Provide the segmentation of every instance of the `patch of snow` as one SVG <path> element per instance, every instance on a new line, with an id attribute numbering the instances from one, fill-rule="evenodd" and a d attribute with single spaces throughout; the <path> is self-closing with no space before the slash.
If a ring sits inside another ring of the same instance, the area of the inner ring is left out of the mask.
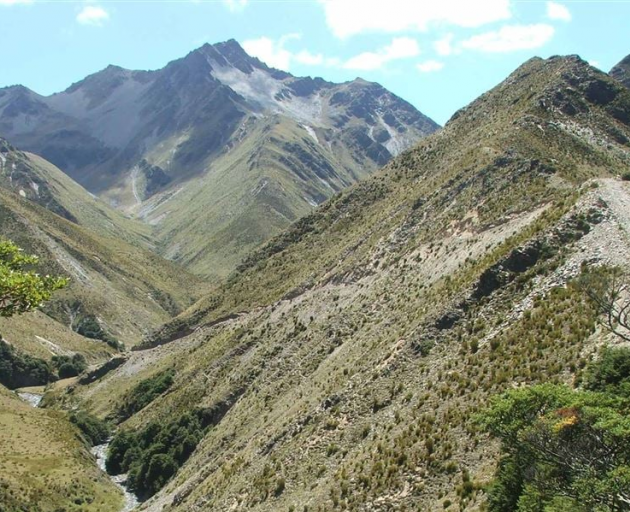
<path id="1" fill-rule="evenodd" d="M 169 215 L 170 211 L 167 211 L 149 220 L 148 219 L 148 224 L 152 226 L 154 226 L 158 225 Z"/>
<path id="2" fill-rule="evenodd" d="M 328 183 L 328 182 L 321 178 L 322 177 L 317 176 L 318 180 L 323 184 L 330 189 L 334 188 Z"/>
<path id="3" fill-rule="evenodd" d="M 263 179 L 260 184 L 256 187 L 251 192 L 253 196 L 256 196 L 265 189 L 268 184 L 269 181 L 267 179 Z"/>
<path id="4" fill-rule="evenodd" d="M 132 192 L 136 202 L 136 205 L 140 205 L 142 203 L 142 199 L 140 197 L 138 192 L 137 185 L 138 176 L 140 169 L 138 165 L 133 167 L 130 177 L 132 188 Z"/>
<path id="5" fill-rule="evenodd" d="M 411 145 L 411 141 L 410 141 L 396 130 L 384 121 L 380 115 L 379 117 L 379 121 L 381 125 L 385 128 L 390 136 L 390 139 L 383 144 L 387 149 L 393 156 L 397 156 L 405 150 Z"/>
<path id="6" fill-rule="evenodd" d="M 308 125 L 303 124 L 301 125 L 314 140 L 315 142 L 319 144 L 319 140 L 315 131 L 312 127 Z"/>
<path id="7" fill-rule="evenodd" d="M 31 181 L 31 187 L 38 196 L 39 194 L 39 184 L 36 183 Z"/>

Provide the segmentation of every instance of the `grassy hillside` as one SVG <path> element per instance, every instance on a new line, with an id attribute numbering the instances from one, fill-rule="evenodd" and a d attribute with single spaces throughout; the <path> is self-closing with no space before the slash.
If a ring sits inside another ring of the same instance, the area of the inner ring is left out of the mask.
<path id="1" fill-rule="evenodd" d="M 541 382 L 569 382 L 602 343 L 609 341 L 597 326 L 597 315 L 574 282 L 585 264 L 627 266 L 630 247 L 629 185 L 616 178 L 627 170 L 630 159 L 630 93 L 612 79 L 575 57 L 530 60 L 501 84 L 455 115 L 442 132 L 426 139 L 365 182 L 333 198 L 252 255 L 227 282 L 145 340 L 127 363 L 98 383 L 76 389 L 66 400 L 87 405 L 103 416 L 115 411 L 138 382 L 170 366 L 175 371 L 173 385 L 120 427 L 141 434 L 154 419 L 167 428 L 174 417 L 191 412 L 203 420 L 205 436 L 174 478 L 144 506 L 145 510 L 454 510 L 479 510 L 484 504 L 483 488 L 494 472 L 499 450 L 472 419 L 494 394 L 515 386 Z"/>
<path id="2" fill-rule="evenodd" d="M 28 199 L 69 220 L 104 236 L 122 239 L 133 244 L 149 246 L 148 237 L 150 230 L 147 226 L 124 217 L 121 213 L 109 207 L 92 195 L 52 164 L 39 156 L 23 152 L 10 145 L 6 140 L 0 138 L 0 186 Z"/>
<path id="3" fill-rule="evenodd" d="M 10 192 L 0 189 L 0 235 L 12 240 L 27 252 L 39 256 L 41 260 L 40 272 L 70 277 L 70 285 L 56 295 L 43 311 L 62 325 L 51 328 L 50 319 L 39 313 L 31 314 L 12 320 L 0 319 L 0 331 L 7 340 L 19 347 L 36 349 L 43 338 L 63 348 L 69 349 L 79 343 L 71 328 L 77 330 L 78 325 L 87 318 L 99 324 L 102 330 L 128 346 L 134 345 L 151 325 L 157 326 L 189 305 L 191 299 L 202 289 L 195 289 L 195 280 L 182 270 L 143 249 L 131 245 L 119 239 L 102 237 Z M 106 349 L 105 343 L 99 342 Z"/>
<path id="4" fill-rule="evenodd" d="M 301 125 L 283 116 L 273 116 L 264 122 L 252 121 L 239 142 L 231 149 L 208 165 L 209 171 L 173 194 L 157 198 L 139 213 L 147 222 L 154 225 L 154 236 L 158 242 L 158 252 L 199 274 L 223 279 L 240 263 L 246 254 L 286 228 L 294 221 L 312 211 L 314 206 L 373 172 L 377 168 L 373 162 L 366 161 L 364 166 L 358 166 L 354 158 L 362 158 L 362 148 L 345 146 L 339 141 L 336 148 L 319 142 Z"/>
<path id="5" fill-rule="evenodd" d="M 92 456 L 80 438 L 79 432 L 65 417 L 63 413 L 32 408 L 0 385 L 0 428 L 2 432 L 0 444 L 0 509 L 4 512 L 56 512 L 63 510 L 70 512 L 118 512 L 122 505 L 122 494 L 107 477 L 95 466 Z"/>

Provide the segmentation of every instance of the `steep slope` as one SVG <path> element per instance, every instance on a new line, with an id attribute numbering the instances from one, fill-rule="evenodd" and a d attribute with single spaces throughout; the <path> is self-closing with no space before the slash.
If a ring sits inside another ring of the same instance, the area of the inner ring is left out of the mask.
<path id="1" fill-rule="evenodd" d="M 38 156 L 20 151 L 0 137 L 0 187 L 5 188 L 46 208 L 56 214 L 102 235 L 121 238 L 132 243 L 146 245 L 150 244 L 147 238 L 150 230 L 142 223 L 132 221 L 95 198 L 55 166 Z"/>
<path id="2" fill-rule="evenodd" d="M 336 191 L 336 186 L 352 184 L 439 127 L 415 108 L 379 85 L 359 79 L 338 85 L 317 78 L 298 78 L 270 67 L 247 55 L 235 40 L 223 43 L 204 46 L 154 72 L 129 71 L 112 65 L 59 93 L 45 98 L 17 85 L 0 91 L 0 132 L 14 144 L 51 161 L 92 192 L 156 225 L 157 241 L 162 253 L 190 266 L 194 271 L 221 276 L 229 272 L 251 247 L 273 235 Z M 232 202 L 228 224 L 215 213 L 201 218 L 191 214 L 179 217 L 196 220 L 197 228 L 180 219 L 169 220 L 170 212 L 191 206 L 196 211 L 219 212 L 227 200 Z M 185 229 L 200 233 L 199 226 L 208 239 L 184 247 L 178 234 Z M 265 194 L 246 201 L 244 197 L 266 179 L 270 184 Z M 276 122 L 293 133 L 276 137 L 267 133 Z M 333 181 L 326 186 L 327 178 L 304 172 L 304 168 L 325 169 Z M 263 212 L 255 226 L 250 223 L 252 212 Z M 148 215 L 158 203 L 163 205 L 155 215 Z M 259 157 L 262 145 L 270 158 Z M 231 242 L 228 250 L 220 243 L 227 238 Z M 207 194 L 198 194 L 200 182 Z M 228 184 L 221 183 L 229 172 Z"/>
<path id="3" fill-rule="evenodd" d="M 628 55 L 610 71 L 610 75 L 614 78 L 619 81 L 627 87 L 630 88 L 630 55 Z"/>
<path id="4" fill-rule="evenodd" d="M 118 512 L 122 505 L 122 494 L 106 476 L 97 469 L 87 449 L 81 442 L 78 430 L 59 412 L 34 409 L 0 386 L 0 426 L 3 434 L 0 439 L 0 508 L 4 512 L 65 510 L 69 512 L 80 511 Z"/>
<path id="5" fill-rule="evenodd" d="M 596 327 L 596 314 L 572 282 L 584 263 L 627 265 L 630 248 L 630 186 L 614 177 L 627 171 L 630 160 L 630 92 L 577 57 L 529 60 L 504 82 L 456 114 L 444 129 L 400 156 L 373 177 L 330 200 L 250 257 L 224 285 L 144 341 L 144 349 L 133 353 L 129 362 L 100 382 L 75 389 L 66 400 L 86 404 L 103 415 L 110 413 L 139 380 L 170 366 L 176 371 L 173 386 L 121 426 L 139 432 L 154 419 L 166 425 L 171 419 L 191 410 L 203 420 L 205 435 L 190 458 L 166 487 L 144 505 L 143 510 L 406 510 L 478 509 L 483 501 L 482 489 L 496 467 L 497 447 L 481 434 L 473 417 L 495 393 L 520 384 L 568 380 L 604 337 Z"/>
<path id="6" fill-rule="evenodd" d="M 46 305 L 45 312 L 62 325 L 51 326 L 51 318 L 39 313 L 8 319 L 0 319 L 0 331 L 9 342 L 34 354 L 36 345 L 43 345 L 49 357 L 55 353 L 55 346 L 60 350 L 73 350 L 79 338 L 69 327 L 77 330 L 79 324 L 86 319 L 99 324 L 104 331 L 128 346 L 134 345 L 151 325 L 158 325 L 187 307 L 196 293 L 193 279 L 183 270 L 146 251 L 118 239 L 103 237 L 54 214 L 32 202 L 0 188 L 0 235 L 12 240 L 26 251 L 41 257 L 41 272 L 68 276 L 71 280 L 69 287 L 56 294 L 54 300 Z"/>

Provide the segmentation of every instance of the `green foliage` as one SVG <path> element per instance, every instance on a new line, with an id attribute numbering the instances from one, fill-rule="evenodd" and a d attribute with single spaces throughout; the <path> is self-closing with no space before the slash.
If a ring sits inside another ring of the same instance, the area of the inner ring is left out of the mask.
<path id="1" fill-rule="evenodd" d="M 168 369 L 142 381 L 131 390 L 125 397 L 117 412 L 118 419 L 122 421 L 128 418 L 148 405 L 156 398 L 170 388 L 173 383 L 175 372 L 173 369 Z"/>
<path id="2" fill-rule="evenodd" d="M 630 404 L 627 398 L 608 393 L 598 393 L 590 391 L 574 391 L 565 386 L 547 384 L 514 390 L 494 399 L 490 408 L 481 419 L 487 430 L 501 440 L 505 456 L 498 468 L 496 478 L 489 491 L 489 509 L 493 512 L 538 512 L 571 510 L 580 511 L 592 510 L 607 511 L 627 509 L 630 497 L 630 419 L 628 415 Z M 601 374 L 596 367 L 592 373 Z M 603 364 L 609 366 L 608 358 Z"/>
<path id="3" fill-rule="evenodd" d="M 585 386 L 588 390 L 620 394 L 630 397 L 630 348 L 607 348 L 602 349 L 599 361 L 587 370 L 585 378 Z"/>
<path id="4" fill-rule="evenodd" d="M 28 269 L 38 263 L 38 258 L 34 256 L 27 256 L 22 254 L 22 250 L 10 241 L 0 240 L 0 317 L 10 317 L 14 315 L 28 312 L 40 307 L 42 303 L 50 299 L 53 292 L 67 285 L 68 279 L 49 276 L 41 276 L 33 271 Z"/>
<path id="5" fill-rule="evenodd" d="M 137 432 L 121 431 L 114 437 L 110 445 L 106 465 L 107 471 L 111 474 L 116 474 L 128 472 L 129 487 L 141 497 L 150 497 L 162 488 L 190 456 L 203 436 L 204 430 L 200 411 L 186 414 L 168 423 L 151 422 L 145 428 Z"/>
<path id="6" fill-rule="evenodd" d="M 76 332 L 88 338 L 104 341 L 106 343 L 110 346 L 116 349 L 121 349 L 121 344 L 117 339 L 104 330 L 94 315 L 88 315 L 81 318 L 73 327 Z"/>
<path id="7" fill-rule="evenodd" d="M 106 443 L 111 434 L 111 428 L 108 423 L 84 411 L 79 411 L 71 413 L 69 419 L 74 424 L 80 429 L 89 445 L 94 446 Z"/>
<path id="8" fill-rule="evenodd" d="M 53 356 L 52 363 L 57 370 L 59 378 L 63 379 L 77 376 L 78 375 L 87 369 L 87 364 L 84 356 L 78 353 L 71 356 Z"/>
<path id="9" fill-rule="evenodd" d="M 47 384 L 56 379 L 53 371 L 49 364 L 45 361 L 20 352 L 14 347 L 3 341 L 0 336 L 0 383 L 10 389 Z"/>

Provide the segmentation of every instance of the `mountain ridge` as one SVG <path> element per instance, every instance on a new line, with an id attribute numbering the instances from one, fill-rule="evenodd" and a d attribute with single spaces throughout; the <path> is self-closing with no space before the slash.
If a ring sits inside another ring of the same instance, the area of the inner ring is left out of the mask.
<path id="1" fill-rule="evenodd" d="M 305 167 L 324 170 L 346 186 L 364 178 L 422 137 L 438 129 L 438 125 L 380 85 L 360 80 L 336 84 L 317 78 L 297 77 L 272 68 L 246 54 L 235 40 L 223 43 L 207 44 L 155 71 L 136 71 L 110 66 L 68 87 L 65 91 L 44 97 L 20 87 L 0 90 L 0 132 L 17 146 L 51 161 L 83 186 L 117 208 L 149 224 L 160 253 L 198 273 L 216 279 L 224 278 L 250 249 L 281 230 L 338 190 L 338 185 L 304 171 Z M 184 211 L 190 206 L 201 212 L 219 212 L 193 219 L 197 236 L 207 234 L 208 240 L 199 244 L 183 244 L 177 233 L 191 229 L 187 220 L 173 219 L 172 212 Z M 231 220 L 226 223 L 218 218 L 226 192 L 231 199 Z M 265 194 L 247 199 L 247 191 L 258 189 L 263 182 L 269 184 Z M 224 239 L 237 240 L 223 255 L 219 253 Z M 229 168 L 229 185 L 217 182 L 217 174 L 225 176 Z M 249 222 L 258 215 L 251 210 L 262 211 L 263 222 Z M 280 133 L 270 138 L 266 132 L 276 126 Z M 208 192 L 202 196 L 196 193 L 199 186 Z"/>
<path id="2" fill-rule="evenodd" d="M 396 158 L 376 174 L 333 197 L 249 257 L 227 281 L 174 320 L 147 338 L 126 364 L 98 384 L 108 399 L 120 404 L 139 381 L 153 374 L 153 367 L 172 368 L 176 375 L 169 391 L 120 426 L 123 432 L 144 432 L 148 426 L 187 413 L 210 414 L 213 421 L 190 458 L 164 488 L 142 506 L 144 510 L 312 510 L 481 509 L 484 505 L 484 493 L 499 458 L 497 446 L 480 431 L 473 418 L 494 395 L 512 387 L 542 382 L 570 382 L 607 337 L 597 328 L 597 315 L 573 281 L 587 265 L 626 265 L 630 247 L 627 204 L 630 199 L 630 186 L 619 179 L 630 163 L 630 91 L 576 56 L 528 60 L 500 84 L 456 114 L 444 129 Z M 113 406 L 88 387 L 76 389 L 69 399 L 82 401 L 89 395 L 92 408 L 104 416 Z"/>

